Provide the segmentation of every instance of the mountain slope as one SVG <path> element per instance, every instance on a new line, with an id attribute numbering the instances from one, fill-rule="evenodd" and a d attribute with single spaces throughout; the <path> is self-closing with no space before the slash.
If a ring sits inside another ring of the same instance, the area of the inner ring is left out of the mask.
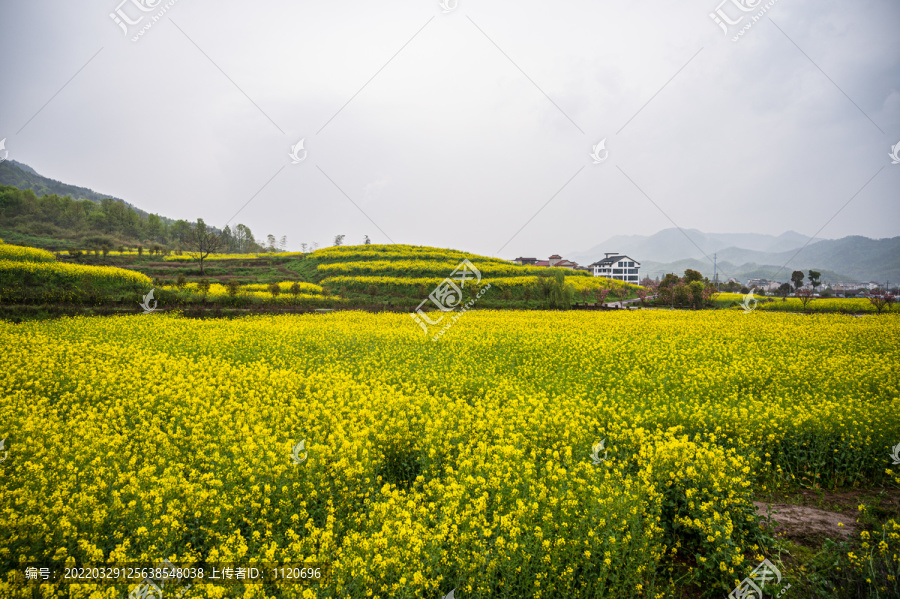
<path id="1" fill-rule="evenodd" d="M 794 270 L 806 271 L 813 269 L 823 273 L 823 280 L 837 282 L 900 281 L 900 237 L 876 240 L 859 236 L 849 236 L 838 240 L 824 240 L 814 244 L 784 252 L 772 253 L 751 251 L 740 248 L 727 248 L 717 253 L 720 281 L 732 277 L 742 280 L 750 278 L 772 278 L 786 282 Z M 641 273 L 654 277 L 659 273 L 671 272 L 680 273 L 686 268 L 692 268 L 712 277 L 713 264 L 705 258 L 689 258 L 677 261 L 642 261 Z"/>
<path id="2" fill-rule="evenodd" d="M 602 258 L 606 252 L 617 252 L 628 255 L 640 261 L 650 261 L 667 262 L 673 258 L 684 259 L 688 258 L 705 259 L 704 253 L 711 257 L 713 253 L 732 247 L 759 252 L 782 252 L 801 247 L 809 241 L 811 245 L 822 240 L 813 240 L 791 230 L 778 236 L 758 234 L 727 234 L 705 233 L 695 229 L 682 230 L 670 227 L 650 236 L 635 235 L 627 236 L 615 236 L 589 250 L 581 252 L 570 252 L 566 257 L 581 264 L 589 264 Z"/>
<path id="3" fill-rule="evenodd" d="M 809 269 L 805 268 L 787 267 L 781 270 L 781 265 L 767 264 L 759 264 L 750 262 L 737 265 L 733 263 L 718 261 L 718 276 L 721 283 L 733 278 L 744 284 L 749 279 L 761 278 L 786 282 L 790 280 L 791 273 L 795 270 L 803 270 L 805 275 Z M 687 269 L 696 270 L 712 280 L 714 272 L 712 263 L 705 260 L 685 259 L 679 261 L 664 263 L 649 261 L 641 264 L 641 277 L 661 278 L 667 273 L 674 273 L 680 275 Z M 812 268 L 822 273 L 822 281 L 829 283 L 843 282 L 848 283 L 863 282 L 856 278 L 843 273 L 821 268 Z"/>
<path id="4" fill-rule="evenodd" d="M 778 236 L 749 234 L 709 234 L 698 231 L 669 228 L 651 236 L 617 236 L 588 252 L 569 254 L 568 258 L 583 264 L 589 264 L 603 257 L 603 253 L 614 251 L 627 255 L 642 263 L 642 273 L 652 277 L 669 272 L 681 273 L 686 268 L 693 268 L 711 277 L 713 273 L 712 257 L 715 253 L 719 266 L 720 280 L 730 277 L 742 279 L 763 277 L 787 281 L 794 270 L 828 272 L 830 280 L 851 282 L 886 281 L 900 281 L 900 237 L 875 240 L 861 236 L 850 236 L 835 240 L 823 239 L 811 239 L 793 231 L 789 231 Z"/>
<path id="5" fill-rule="evenodd" d="M 6 185 L 15 187 L 19 189 L 31 189 L 38 197 L 55 194 L 61 197 L 68 196 L 76 200 L 89 200 L 98 203 L 102 200 L 108 198 L 121 202 L 143 216 L 149 214 L 131 204 L 113 196 L 96 192 L 90 189 L 67 184 L 41 175 L 31 167 L 13 160 L 8 160 L 0 163 L 0 185 Z"/>

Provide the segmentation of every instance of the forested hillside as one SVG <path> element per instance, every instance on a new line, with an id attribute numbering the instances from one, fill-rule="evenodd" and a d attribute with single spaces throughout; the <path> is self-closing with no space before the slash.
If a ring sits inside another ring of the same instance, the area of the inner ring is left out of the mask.
<path id="1" fill-rule="evenodd" d="M 98 202 L 90 200 L 76 200 L 71 197 L 52 194 L 39 197 L 33 190 L 0 185 L 0 236 L 10 242 L 20 243 L 52 250 L 84 249 L 100 249 L 105 246 L 112 251 L 123 247 L 156 247 L 161 250 L 180 251 L 189 249 L 187 239 L 192 224 L 185 220 L 172 221 L 155 214 L 142 213 L 121 200 L 104 198 Z M 242 253 L 265 251 L 248 227 L 239 224 L 232 230 L 229 226 L 222 231 L 224 240 L 222 251 Z"/>

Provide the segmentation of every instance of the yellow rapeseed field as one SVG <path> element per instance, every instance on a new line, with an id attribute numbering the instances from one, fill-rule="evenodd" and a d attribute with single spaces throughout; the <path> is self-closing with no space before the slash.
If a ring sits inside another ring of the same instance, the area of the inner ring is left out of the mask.
<path id="1" fill-rule="evenodd" d="M 723 598 L 767 554 L 751 502 L 754 494 L 786 480 L 819 486 L 892 483 L 889 448 L 900 441 L 900 316 L 861 317 L 727 311 L 467 312 L 436 343 L 406 314 L 337 313 L 322 315 L 255 316 L 230 320 L 188 320 L 172 314 L 70 319 L 0 326 L 0 433 L 8 453 L 0 468 L 0 597 L 31 598 L 33 587 L 13 583 L 25 562 L 186 563 L 278 564 L 316 561 L 328 574 L 320 583 L 285 587 L 195 584 L 186 597 L 440 598 L 454 588 L 456 598 L 672 597 L 686 583 Z M 113 586 L 46 584 L 40 597 L 121 598 L 130 590 Z M 895 525 L 870 542 L 897 567 L 900 544 Z M 294 449 L 304 440 L 302 460 Z"/>
<path id="2" fill-rule="evenodd" d="M 767 311 L 810 312 L 876 313 L 876 308 L 868 298 L 830 298 L 824 297 L 813 298 L 804 309 L 800 299 L 796 297 L 769 297 L 754 295 L 752 299 L 757 301 L 755 305 L 748 297 L 747 304 L 749 308 Z M 737 293 L 720 293 L 715 295 L 715 299 L 720 305 L 734 303 L 733 309 L 743 309 L 745 295 Z M 897 310 L 896 306 L 892 306 L 893 310 Z"/>
<path id="3" fill-rule="evenodd" d="M 56 258 L 54 254 L 48 251 L 36 248 L 6 244 L 0 239 L 0 260 L 7 261 L 51 262 L 55 262 Z"/>

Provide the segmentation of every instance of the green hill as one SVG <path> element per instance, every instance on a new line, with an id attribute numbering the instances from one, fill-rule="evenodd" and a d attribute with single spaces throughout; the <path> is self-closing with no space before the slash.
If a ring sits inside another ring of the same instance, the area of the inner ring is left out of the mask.
<path id="1" fill-rule="evenodd" d="M 165 250 L 188 249 L 186 239 L 193 224 L 183 220 L 174 220 L 155 214 L 150 214 L 122 200 L 89 189 L 67 184 L 42 176 L 29 166 L 13 161 L 2 161 L 0 165 L 0 236 L 8 242 L 57 251 L 128 247 L 156 247 Z M 244 224 L 237 224 L 233 231 L 227 227 L 222 232 L 226 234 L 226 246 L 229 251 L 246 252 L 266 251 Z M 214 226 L 209 228 L 220 233 Z"/>
<path id="2" fill-rule="evenodd" d="M 40 175 L 31 167 L 13 160 L 9 160 L 0 163 L 0 185 L 12 186 L 22 190 L 30 189 L 39 197 L 50 195 L 67 196 L 75 200 L 88 200 L 99 204 L 104 199 L 111 199 L 124 204 L 145 217 L 147 213 L 121 199 L 108 195 L 99 193 L 87 188 L 71 185 Z"/>
<path id="3" fill-rule="evenodd" d="M 310 281 L 319 284 L 331 293 L 359 302 L 365 302 L 367 297 L 375 300 L 387 298 L 393 305 L 416 306 L 428 297 L 431 292 L 453 274 L 463 260 L 469 260 L 472 277 L 480 277 L 480 281 L 463 289 L 464 294 L 475 294 L 471 289 L 490 285 L 490 289 L 478 303 L 483 307 L 511 307 L 526 308 L 548 306 L 553 278 L 558 272 L 565 277 L 565 283 L 572 288 L 574 302 L 594 302 L 597 291 L 603 288 L 614 289 L 624 297 L 632 297 L 636 287 L 619 282 L 592 276 L 586 271 L 516 265 L 504 260 L 455 250 L 421 246 L 399 245 L 364 245 L 326 248 L 307 255 L 298 265 L 298 271 Z"/>
<path id="4" fill-rule="evenodd" d="M 0 294 L 5 298 L 0 310 L 27 317 L 27 313 L 15 305 L 24 304 L 32 310 L 65 308 L 70 313 L 84 313 L 87 301 L 94 313 L 138 310 L 138 301 L 153 287 L 160 305 L 166 310 L 180 309 L 192 315 L 306 311 L 323 308 L 410 311 L 420 307 L 428 311 L 441 309 L 429 297 L 450 278 L 462 294 L 459 298 L 454 288 L 443 307 L 456 308 L 477 297 L 477 308 L 502 309 L 566 308 L 574 303 L 595 303 L 599 289 L 613 289 L 609 299 L 636 297 L 636 287 L 568 269 L 520 266 L 495 258 L 450 249 L 403 245 L 332 246 L 309 254 L 214 255 L 207 259 L 202 276 L 197 262 L 178 256 L 130 252 L 91 253 L 59 252 L 57 270 L 77 276 L 105 270 L 136 274 L 146 283 L 123 294 L 118 288 L 107 297 L 100 292 L 68 294 L 57 300 L 53 288 L 41 284 L 38 267 L 27 262 L 8 263 L 6 276 L 24 282 L 13 289 L 0 284 Z M 8 246 L 9 252 L 29 256 L 27 249 Z M 457 270 L 463 263 L 466 269 L 464 283 Z"/>

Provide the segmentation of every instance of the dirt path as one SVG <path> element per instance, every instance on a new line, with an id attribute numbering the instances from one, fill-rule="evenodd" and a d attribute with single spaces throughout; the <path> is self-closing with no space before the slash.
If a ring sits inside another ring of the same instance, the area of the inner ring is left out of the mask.
<path id="1" fill-rule="evenodd" d="M 770 509 L 774 532 L 796 542 L 816 547 L 826 538 L 834 540 L 843 540 L 858 532 L 860 527 L 857 521 L 859 514 L 859 505 L 865 504 L 869 510 L 876 511 L 881 515 L 900 513 L 900 491 L 862 491 L 816 492 L 804 490 L 793 496 L 782 498 L 795 503 L 771 502 L 753 502 L 761 518 L 766 518 Z"/>
<path id="2" fill-rule="evenodd" d="M 833 539 L 846 538 L 855 533 L 858 527 L 854 517 L 849 517 L 843 513 L 833 512 L 805 506 L 780 503 L 774 503 L 754 502 L 758 513 L 763 518 L 767 518 L 771 509 L 771 517 L 774 522 L 773 531 L 780 536 L 784 536 L 801 542 L 805 540 L 812 541 L 825 537 Z"/>

